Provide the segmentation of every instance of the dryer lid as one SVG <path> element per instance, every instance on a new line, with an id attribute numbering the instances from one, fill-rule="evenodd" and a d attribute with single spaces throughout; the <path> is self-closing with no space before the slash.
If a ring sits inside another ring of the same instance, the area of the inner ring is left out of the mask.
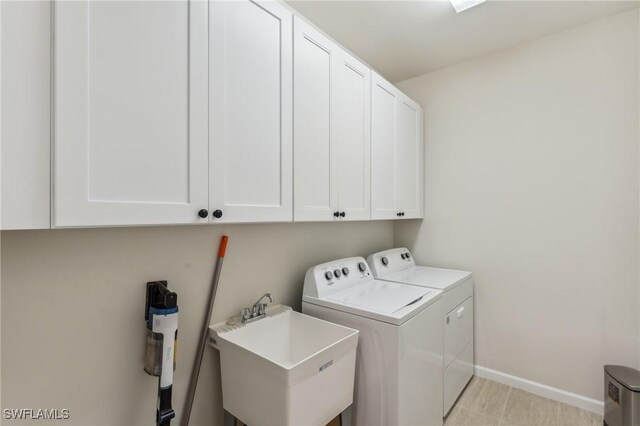
<path id="1" fill-rule="evenodd" d="M 419 266 L 414 266 L 412 268 L 387 275 L 382 278 L 391 281 L 435 288 L 446 291 L 472 276 L 471 272 Z"/>
<path id="2" fill-rule="evenodd" d="M 405 285 L 397 283 L 374 280 L 361 285 L 330 295 L 326 299 L 343 305 L 352 306 L 367 311 L 377 312 L 389 315 L 395 313 L 408 306 L 418 302 L 428 295 L 430 296 L 435 291 L 427 288 Z"/>

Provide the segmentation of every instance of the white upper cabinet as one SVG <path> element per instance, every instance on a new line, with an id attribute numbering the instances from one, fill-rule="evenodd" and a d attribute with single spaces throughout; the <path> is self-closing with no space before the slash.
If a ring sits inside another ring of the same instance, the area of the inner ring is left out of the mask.
<path id="1" fill-rule="evenodd" d="M 26 16 L 13 13 L 16 21 L 3 19 L 3 134 L 3 229 L 50 227 L 46 212 L 50 209 L 53 227 L 71 227 L 202 223 L 321 221 L 422 218 L 423 178 L 422 108 L 355 58 L 280 2 L 258 0 L 85 1 L 36 2 L 42 10 L 36 32 L 24 31 L 32 26 Z M 53 58 L 49 58 L 47 21 L 53 23 Z M 53 87 L 49 87 L 47 65 L 52 63 Z M 47 140 L 50 126 L 53 146 L 50 156 Z M 30 126 L 14 126 L 12 122 L 23 122 L 28 115 Z M 52 181 L 48 178 L 50 158 L 53 166 Z M 15 36 L 18 40 L 5 46 L 5 40 Z"/>
<path id="2" fill-rule="evenodd" d="M 1 220 L 0 229 L 45 229 L 50 227 L 50 95 L 51 3 L 43 1 L 1 1 L 0 5 L 1 11 L 1 78 L 1 165 Z"/>
<path id="3" fill-rule="evenodd" d="M 299 221 L 314 221 L 329 220 L 333 218 L 333 213 L 337 211 L 337 171 L 335 166 L 336 150 L 335 128 L 332 128 L 332 113 L 335 109 L 336 100 L 333 96 L 333 77 L 336 60 L 337 46 L 312 28 L 300 19 L 296 17 L 294 27 L 294 145 L 294 220 Z"/>
<path id="4" fill-rule="evenodd" d="M 208 206 L 207 78 L 208 38 L 207 3 L 200 1 L 113 2 L 109 1 L 55 1 L 54 26 L 54 217 L 54 226 L 86 226 L 191 223 L 208 220 L 198 216 L 198 211 Z"/>
<path id="5" fill-rule="evenodd" d="M 381 78 L 376 73 L 372 73 L 372 112 L 371 116 L 372 124 L 371 146 L 372 152 L 371 194 L 372 214 L 372 219 L 396 219 L 398 211 L 396 204 L 396 163 L 395 158 L 396 136 L 396 117 L 398 92 L 392 85 Z"/>
<path id="6" fill-rule="evenodd" d="M 423 164 L 424 158 L 423 135 L 423 112 L 419 105 L 414 102 L 377 74 L 373 72 L 372 81 L 372 166 L 371 170 L 372 180 L 371 202 L 373 219 L 398 219 L 421 218 L 423 214 Z"/>
<path id="7" fill-rule="evenodd" d="M 280 3 L 268 1 L 262 2 L 239 0 L 235 1 L 213 1 L 209 2 L 211 23 L 209 72 L 211 87 L 209 101 L 210 144 L 209 201 L 212 222 L 251 222 L 292 221 L 292 12 Z"/>
<path id="8" fill-rule="evenodd" d="M 395 155 L 396 167 L 396 198 L 397 206 L 402 219 L 417 218 L 423 217 L 423 191 L 424 147 L 422 134 L 423 130 L 423 112 L 420 106 L 401 93 L 398 100 L 396 124 L 397 130 Z"/>
<path id="9" fill-rule="evenodd" d="M 294 29 L 294 220 L 300 221 L 353 220 L 370 220 L 370 80 L 372 71 L 303 20 L 295 17 Z"/>
<path id="10" fill-rule="evenodd" d="M 341 219 L 352 220 L 370 220 L 370 205 L 371 113 L 371 70 L 342 50 L 340 55 L 335 77 L 336 85 L 336 100 L 335 119 L 337 147 L 338 205 Z"/>

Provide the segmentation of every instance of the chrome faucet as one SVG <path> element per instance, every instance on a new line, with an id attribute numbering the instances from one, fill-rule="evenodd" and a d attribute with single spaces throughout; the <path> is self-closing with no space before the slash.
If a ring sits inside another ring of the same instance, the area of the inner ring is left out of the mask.
<path id="1" fill-rule="evenodd" d="M 263 299 L 268 298 L 270 303 L 274 302 L 271 293 L 266 293 L 260 297 L 256 303 L 250 308 L 245 308 L 241 310 L 242 322 L 247 323 L 255 321 L 260 319 L 266 317 L 266 311 L 267 303 L 261 303 Z"/>

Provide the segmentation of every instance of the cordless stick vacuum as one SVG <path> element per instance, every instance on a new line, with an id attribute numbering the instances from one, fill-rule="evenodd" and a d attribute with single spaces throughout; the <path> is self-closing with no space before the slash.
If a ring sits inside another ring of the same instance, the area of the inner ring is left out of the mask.
<path id="1" fill-rule="evenodd" d="M 156 425 L 161 426 L 170 425 L 170 420 L 176 416 L 171 404 L 173 374 L 175 367 L 175 353 L 177 334 L 178 317 L 177 294 L 167 289 L 167 281 L 157 281 L 147 283 L 145 318 L 147 325 L 147 346 L 144 370 L 152 376 L 159 376 L 158 398 L 156 418 Z"/>

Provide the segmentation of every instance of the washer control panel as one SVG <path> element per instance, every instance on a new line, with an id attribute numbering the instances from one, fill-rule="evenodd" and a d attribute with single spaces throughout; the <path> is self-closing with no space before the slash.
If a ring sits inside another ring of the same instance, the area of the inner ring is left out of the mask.
<path id="1" fill-rule="evenodd" d="M 373 280 L 373 275 L 364 258 L 360 257 L 349 258 L 341 259 L 312 267 L 307 272 L 305 278 L 303 294 L 308 296 L 317 297 L 325 297 L 337 291 L 345 289 L 369 280 Z"/>
<path id="2" fill-rule="evenodd" d="M 375 277 L 380 277 L 407 269 L 416 265 L 409 250 L 405 248 L 395 248 L 372 254 L 367 259 L 367 260 Z"/>

